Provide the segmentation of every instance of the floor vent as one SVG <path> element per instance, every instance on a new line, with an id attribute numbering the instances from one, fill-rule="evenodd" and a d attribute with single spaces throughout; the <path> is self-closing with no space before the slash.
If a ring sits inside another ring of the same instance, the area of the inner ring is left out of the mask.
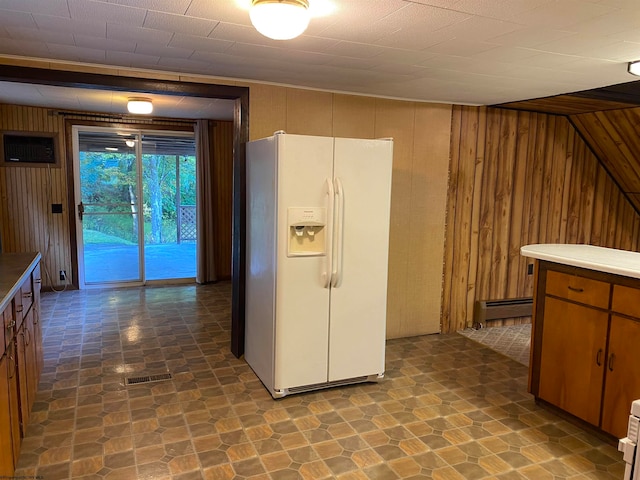
<path id="1" fill-rule="evenodd" d="M 525 298 L 521 298 L 501 300 L 495 300 L 477 301 L 475 305 L 474 314 L 474 325 L 480 328 L 488 321 L 500 319 L 523 317 L 532 316 L 533 299 L 529 297 Z"/>
<path id="2" fill-rule="evenodd" d="M 132 377 L 125 378 L 125 385 L 129 386 L 130 385 L 137 385 L 139 384 L 155 382 L 172 379 L 172 375 L 169 373 L 163 373 L 165 374 L 148 375 L 144 376 Z"/>

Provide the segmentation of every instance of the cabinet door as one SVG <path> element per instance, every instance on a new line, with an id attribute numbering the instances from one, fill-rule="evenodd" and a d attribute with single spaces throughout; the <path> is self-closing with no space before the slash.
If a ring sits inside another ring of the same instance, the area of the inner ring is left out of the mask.
<path id="1" fill-rule="evenodd" d="M 33 311 L 31 309 L 24 318 L 22 327 L 21 327 L 17 336 L 18 358 L 18 369 L 19 391 L 21 419 L 23 436 L 25 435 L 31 409 L 35 399 L 38 383 L 36 352 L 36 346 L 34 340 Z"/>
<path id="2" fill-rule="evenodd" d="M 5 348 L 3 350 L 8 350 L 9 345 L 13 340 L 15 329 L 15 319 L 13 313 L 13 308 L 11 302 L 2 313 L 3 329 L 4 332 L 2 336 L 4 340 L 4 344 Z"/>
<path id="3" fill-rule="evenodd" d="M 24 437 L 29 420 L 30 406 L 29 389 L 30 391 L 29 378 L 29 359 L 27 340 L 27 335 L 25 328 L 24 321 L 16 335 L 16 347 L 18 371 L 18 392 L 20 412 L 20 419 L 22 436 Z"/>
<path id="4" fill-rule="evenodd" d="M 602 389 L 603 385 L 608 314 L 591 308 L 548 297 L 545 301 L 543 335 L 541 350 L 539 397 L 544 400 L 594 425 L 599 425 Z"/>
<path id="5" fill-rule="evenodd" d="M 43 369 L 44 364 L 43 351 L 43 347 L 42 328 L 40 316 L 39 305 L 34 303 L 32 308 L 33 324 L 33 333 L 34 337 L 33 340 L 35 352 L 36 372 L 36 378 L 39 379 Z"/>
<path id="6" fill-rule="evenodd" d="M 37 377 L 39 379 L 43 369 L 44 360 L 43 359 L 43 346 L 42 329 L 40 311 L 41 272 L 40 264 L 38 263 L 32 272 L 33 290 L 33 305 L 32 309 L 33 313 L 33 319 L 35 352 Z"/>
<path id="7" fill-rule="evenodd" d="M 606 366 L 605 381 L 605 392 L 604 396 L 601 428 L 619 438 L 626 436 L 631 403 L 635 400 L 640 398 L 640 375 L 637 370 L 640 363 L 640 322 L 612 315 L 609 342 L 609 353 Z"/>
<path id="8" fill-rule="evenodd" d="M 0 370 L 6 367 L 7 377 L 7 392 L 8 404 L 2 407 L 3 413 L 8 412 L 8 415 L 2 415 L 2 426 L 7 429 L 11 433 L 7 438 L 11 443 L 5 444 L 5 429 L 2 434 L 3 438 L 2 444 L 12 455 L 13 459 L 11 463 L 12 468 L 17 464 L 20 451 L 21 440 L 20 431 L 17 366 L 15 343 L 12 341 L 7 348 L 6 354 L 0 361 Z"/>
<path id="9" fill-rule="evenodd" d="M 10 381 L 10 359 L 5 355 L 0 358 L 0 478 L 11 477 L 14 472 L 14 462 L 11 421 L 10 396 L 11 391 L 9 383 Z"/>

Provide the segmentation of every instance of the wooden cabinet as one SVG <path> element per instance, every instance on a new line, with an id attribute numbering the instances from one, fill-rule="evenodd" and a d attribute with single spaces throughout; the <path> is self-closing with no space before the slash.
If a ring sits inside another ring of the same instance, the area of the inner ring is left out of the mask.
<path id="1" fill-rule="evenodd" d="M 39 378 L 37 370 L 36 348 L 33 318 L 33 309 L 30 309 L 25 316 L 21 326 L 16 336 L 19 389 L 20 411 L 20 419 L 22 435 L 25 435 L 31 409 L 35 400 Z"/>
<path id="2" fill-rule="evenodd" d="M 530 389 L 535 396 L 618 438 L 626 436 L 629 411 L 632 401 L 640 398 L 640 280 L 573 267 L 539 261 L 536 292 L 542 292 L 542 296 L 537 297 L 533 324 Z"/>
<path id="3" fill-rule="evenodd" d="M 640 321 L 629 319 L 616 315 L 612 315 L 606 366 L 606 387 L 604 394 L 601 425 L 603 430 L 611 433 L 618 438 L 626 436 L 630 405 L 635 400 L 640 398 Z"/>
<path id="4" fill-rule="evenodd" d="M 17 365 L 15 347 L 12 343 L 0 359 L 0 478 L 12 476 L 18 460 L 21 440 L 18 386 Z"/>
<path id="5" fill-rule="evenodd" d="M 553 298 L 548 298 L 545 303 L 545 319 L 554 319 L 546 322 L 543 333 L 540 372 L 539 397 L 588 422 L 597 425 L 599 421 L 605 355 L 607 326 L 607 313 L 584 306 Z"/>
<path id="6" fill-rule="evenodd" d="M 12 476 L 19 457 L 21 440 L 26 430 L 32 405 L 35 399 L 43 361 L 42 336 L 39 314 L 39 305 L 41 281 L 39 264 L 40 254 L 30 259 L 29 269 L 16 273 L 16 285 L 2 300 L 0 343 L 0 478 Z M 13 267 L 19 257 L 14 257 L 8 265 Z M 0 265 L 2 263 L 7 255 L 0 255 Z M 11 269 L 2 265 L 4 274 Z"/>
<path id="7" fill-rule="evenodd" d="M 40 314 L 40 301 L 41 283 L 42 285 L 40 263 L 34 269 L 31 276 L 33 283 L 33 301 L 32 310 L 33 314 L 34 342 L 36 361 L 36 368 L 37 378 L 39 379 L 43 369 L 44 361 L 42 328 Z"/>

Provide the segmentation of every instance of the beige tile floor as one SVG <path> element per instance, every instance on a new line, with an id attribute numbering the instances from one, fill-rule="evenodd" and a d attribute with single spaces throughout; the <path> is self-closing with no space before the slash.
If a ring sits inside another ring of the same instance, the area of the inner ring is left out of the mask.
<path id="1" fill-rule="evenodd" d="M 387 341 L 386 377 L 382 382 L 314 392 L 273 401 L 246 363 L 229 353 L 230 284 L 215 285 L 76 291 L 43 294 L 42 311 L 45 339 L 45 367 L 31 423 L 24 439 L 16 477 L 51 479 L 318 479 L 323 478 L 368 479 L 617 479 L 622 477 L 623 463 L 617 449 L 539 407 L 526 392 L 527 367 L 458 334 L 425 336 Z M 170 372 L 174 379 L 125 387 L 124 377 Z"/>
<path id="2" fill-rule="evenodd" d="M 530 348 L 531 324 L 520 324 L 522 325 L 502 326 L 484 328 L 477 330 L 471 328 L 459 331 L 458 333 L 469 338 L 505 355 L 522 364 L 528 366 L 529 362 Z"/>

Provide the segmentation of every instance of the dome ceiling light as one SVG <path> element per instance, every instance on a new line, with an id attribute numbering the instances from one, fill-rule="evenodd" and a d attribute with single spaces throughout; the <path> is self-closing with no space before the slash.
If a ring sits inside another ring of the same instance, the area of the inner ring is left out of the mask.
<path id="1" fill-rule="evenodd" d="M 277 40 L 286 40 L 295 38 L 305 31 L 309 23 L 310 19 L 309 4 L 308 0 L 252 0 L 251 7 L 249 12 L 251 21 L 258 32 L 269 38 Z"/>
<path id="2" fill-rule="evenodd" d="M 128 100 L 127 107 L 128 111 L 133 114 L 148 114 L 152 113 L 153 109 L 153 105 L 151 100 L 147 98 L 129 98 Z"/>

